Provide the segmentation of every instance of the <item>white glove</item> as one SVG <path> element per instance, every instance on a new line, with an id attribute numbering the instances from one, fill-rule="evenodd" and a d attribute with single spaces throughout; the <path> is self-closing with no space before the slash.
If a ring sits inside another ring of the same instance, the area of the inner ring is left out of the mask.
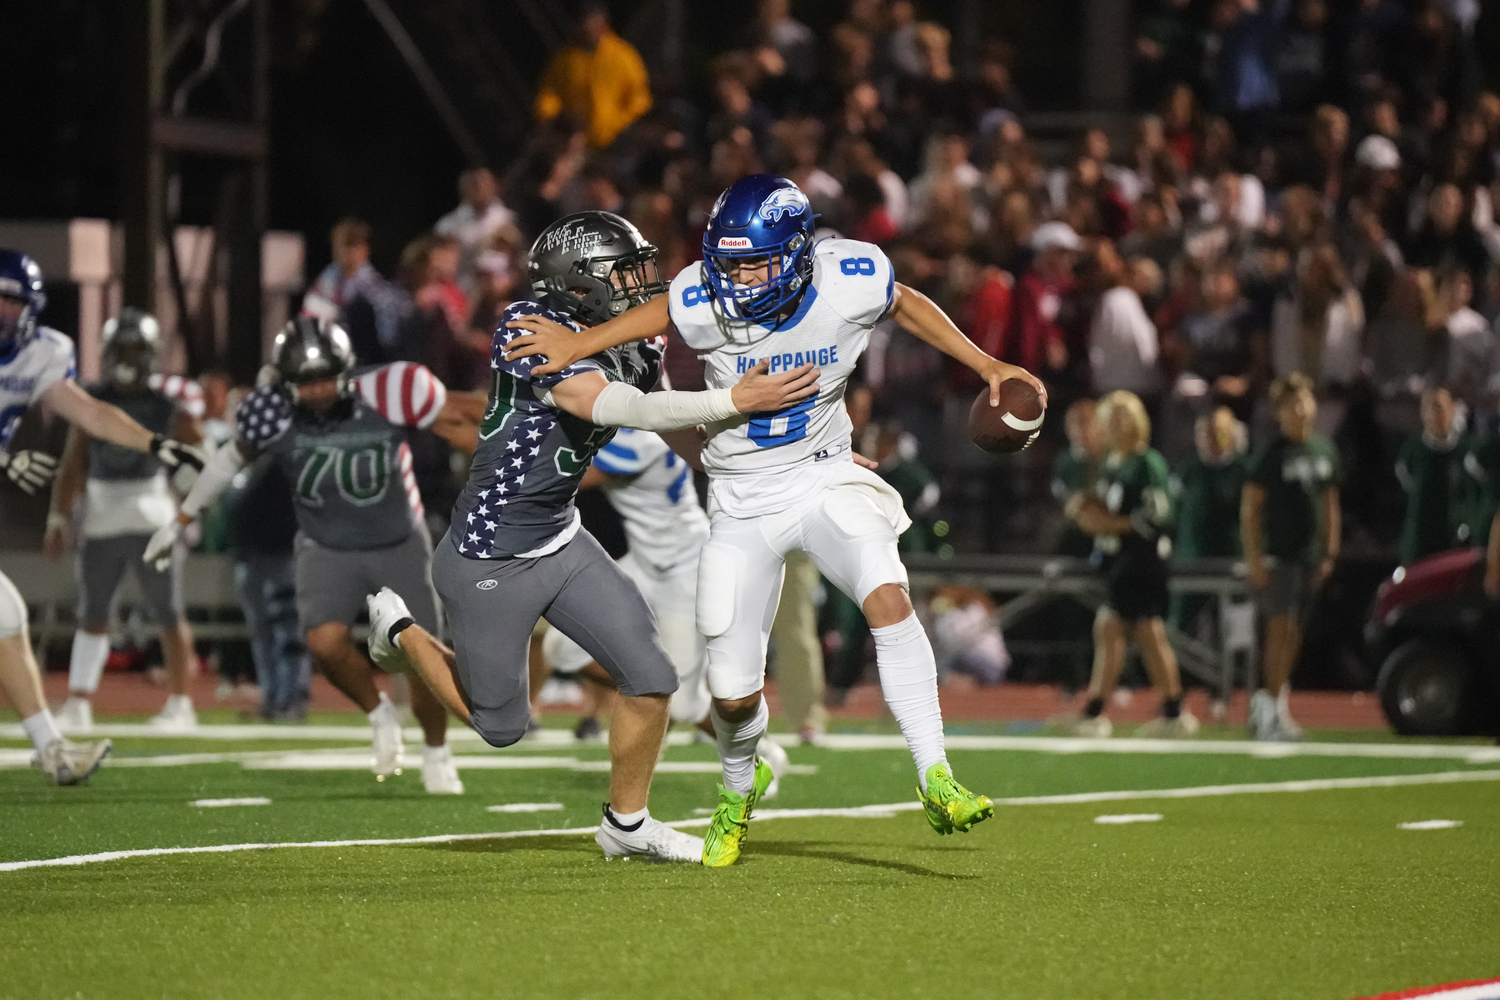
<path id="1" fill-rule="evenodd" d="M 48 484 L 56 473 L 57 460 L 52 456 L 38 450 L 22 450 L 11 453 L 0 451 L 0 466 L 11 481 L 27 494 L 34 494 L 37 489 Z"/>
<path id="2" fill-rule="evenodd" d="M 171 562 L 174 549 L 183 528 L 174 517 L 172 521 L 157 530 L 150 538 L 143 554 L 143 562 L 151 566 L 158 572 L 166 571 Z"/>

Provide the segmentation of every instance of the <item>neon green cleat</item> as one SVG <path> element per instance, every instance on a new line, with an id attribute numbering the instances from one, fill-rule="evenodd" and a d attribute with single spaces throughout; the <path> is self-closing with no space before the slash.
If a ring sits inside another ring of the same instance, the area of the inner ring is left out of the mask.
<path id="1" fill-rule="evenodd" d="M 995 807 L 987 796 L 973 794 L 954 779 L 947 764 L 939 763 L 929 768 L 926 774 L 927 791 L 924 795 L 918 787 L 919 799 L 922 803 L 927 820 L 939 835 L 952 834 L 955 830 L 966 832 L 978 823 L 993 816 Z"/>
<path id="2" fill-rule="evenodd" d="M 704 838 L 703 863 L 705 867 L 724 867 L 733 864 L 739 857 L 748 833 L 748 824 L 754 808 L 775 777 L 770 767 L 762 758 L 756 757 L 752 790 L 743 795 L 719 786 L 719 802 Z"/>

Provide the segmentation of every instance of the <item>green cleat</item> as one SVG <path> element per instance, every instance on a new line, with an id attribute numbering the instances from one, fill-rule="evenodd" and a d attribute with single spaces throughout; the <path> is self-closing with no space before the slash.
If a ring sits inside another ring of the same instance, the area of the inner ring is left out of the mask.
<path id="1" fill-rule="evenodd" d="M 705 867 L 724 867 L 733 864 L 739 857 L 748 833 L 748 824 L 754 808 L 773 780 L 774 775 L 769 765 L 757 756 L 755 760 L 754 778 L 751 791 L 743 795 L 719 786 L 719 802 L 704 838 L 703 863 Z"/>
<path id="2" fill-rule="evenodd" d="M 926 774 L 927 791 L 924 795 L 918 787 L 919 797 L 927 819 L 934 830 L 941 835 L 952 834 L 955 830 L 966 832 L 978 823 L 993 816 L 995 807 L 987 796 L 973 794 L 954 779 L 946 763 L 938 763 L 929 768 Z"/>

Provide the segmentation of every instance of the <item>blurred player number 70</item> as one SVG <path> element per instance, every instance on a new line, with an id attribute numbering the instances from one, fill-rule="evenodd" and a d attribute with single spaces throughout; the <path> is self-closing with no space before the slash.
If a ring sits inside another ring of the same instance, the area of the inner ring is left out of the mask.
<path id="1" fill-rule="evenodd" d="M 985 451 L 995 453 L 1014 453 L 1025 449 L 1037 438 L 1044 420 L 1045 408 L 1036 390 L 1027 382 L 1013 378 L 1002 382 L 999 387 L 999 405 L 992 407 L 990 403 L 990 389 L 986 387 L 980 391 L 971 408 L 969 419 L 969 429 L 974 445 Z"/>

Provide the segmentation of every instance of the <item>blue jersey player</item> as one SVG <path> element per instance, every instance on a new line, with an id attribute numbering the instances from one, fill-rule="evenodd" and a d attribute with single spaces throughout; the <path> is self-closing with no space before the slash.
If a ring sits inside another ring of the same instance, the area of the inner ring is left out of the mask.
<path id="1" fill-rule="evenodd" d="M 768 722 L 763 687 L 765 652 L 781 586 L 785 553 L 801 548 L 827 578 L 861 606 L 872 628 L 883 693 L 916 761 L 918 792 L 928 820 L 938 834 L 967 829 L 993 814 L 991 801 L 957 784 L 945 756 L 933 650 L 911 604 L 895 539 L 909 524 L 896 491 L 853 458 L 843 390 L 873 326 L 886 317 L 976 371 L 991 386 L 991 404 L 997 405 L 999 383 L 1017 377 L 1046 392 L 1032 374 L 983 354 L 927 297 L 895 281 L 891 263 L 876 245 L 838 238 L 814 241 L 814 215 L 805 194 L 787 179 L 763 173 L 740 179 L 715 204 L 703 240 L 704 259 L 679 272 L 667 294 L 582 337 L 570 338 L 541 319 L 519 322 L 535 335 L 512 341 L 510 358 L 545 354 L 550 361 L 531 367 L 540 376 L 585 354 L 660 335 L 673 325 L 688 345 L 705 354 L 708 385 L 728 385 L 743 371 L 767 363 L 772 374 L 811 362 L 821 368 L 821 391 L 797 404 L 717 421 L 709 426 L 702 462 L 710 477 L 711 536 L 701 555 L 696 622 L 708 641 L 708 678 L 724 780 L 705 842 L 704 864 L 724 866 L 738 859 L 754 806 L 772 780 L 771 770 L 754 752 Z"/>
<path id="2" fill-rule="evenodd" d="M 55 460 L 41 452 L 9 449 L 20 419 L 37 402 L 93 438 L 154 456 L 170 470 L 185 465 L 201 469 L 202 459 L 193 449 L 144 428 L 121 409 L 87 393 L 77 385 L 73 343 L 65 334 L 36 322 L 47 302 L 41 270 L 33 260 L 18 251 L 0 248 L 0 467 L 11 482 L 30 494 L 48 483 L 55 470 Z M 62 786 L 86 782 L 112 748 L 109 740 L 74 742 L 64 739 L 44 699 L 41 682 L 28 634 L 26 604 L 10 580 L 0 574 L 0 687 L 20 715 L 24 729 L 37 751 L 39 767 L 48 779 Z"/>
<path id="3" fill-rule="evenodd" d="M 407 658 L 491 745 L 510 746 L 525 734 L 529 719 L 527 652 L 532 629 L 541 616 L 581 646 L 611 675 L 622 695 L 612 720 L 610 797 L 597 838 L 607 857 L 639 855 L 666 860 L 699 861 L 702 841 L 652 820 L 647 809 L 649 785 L 668 720 L 668 702 L 678 686 L 677 672 L 659 641 L 651 612 L 637 586 L 580 525 L 574 500 L 581 478 L 621 425 L 666 432 L 794 404 L 816 392 L 812 365 L 771 377 L 763 364 L 719 390 L 704 392 L 651 392 L 659 377 L 660 351 L 654 344 L 637 343 L 602 351 L 546 376 L 535 374 L 533 360 L 506 360 L 506 343 L 517 334 L 506 322 L 522 315 L 542 315 L 575 335 L 662 291 L 653 248 L 630 223 L 611 213 L 587 212 L 562 219 L 540 234 L 530 253 L 531 277 L 537 300 L 512 304 L 496 332 L 492 350 L 493 382 L 468 483 L 456 505 L 450 529 L 434 556 L 433 577 L 449 621 L 453 650 L 441 646 L 385 591 L 370 598 L 376 657 Z"/>

